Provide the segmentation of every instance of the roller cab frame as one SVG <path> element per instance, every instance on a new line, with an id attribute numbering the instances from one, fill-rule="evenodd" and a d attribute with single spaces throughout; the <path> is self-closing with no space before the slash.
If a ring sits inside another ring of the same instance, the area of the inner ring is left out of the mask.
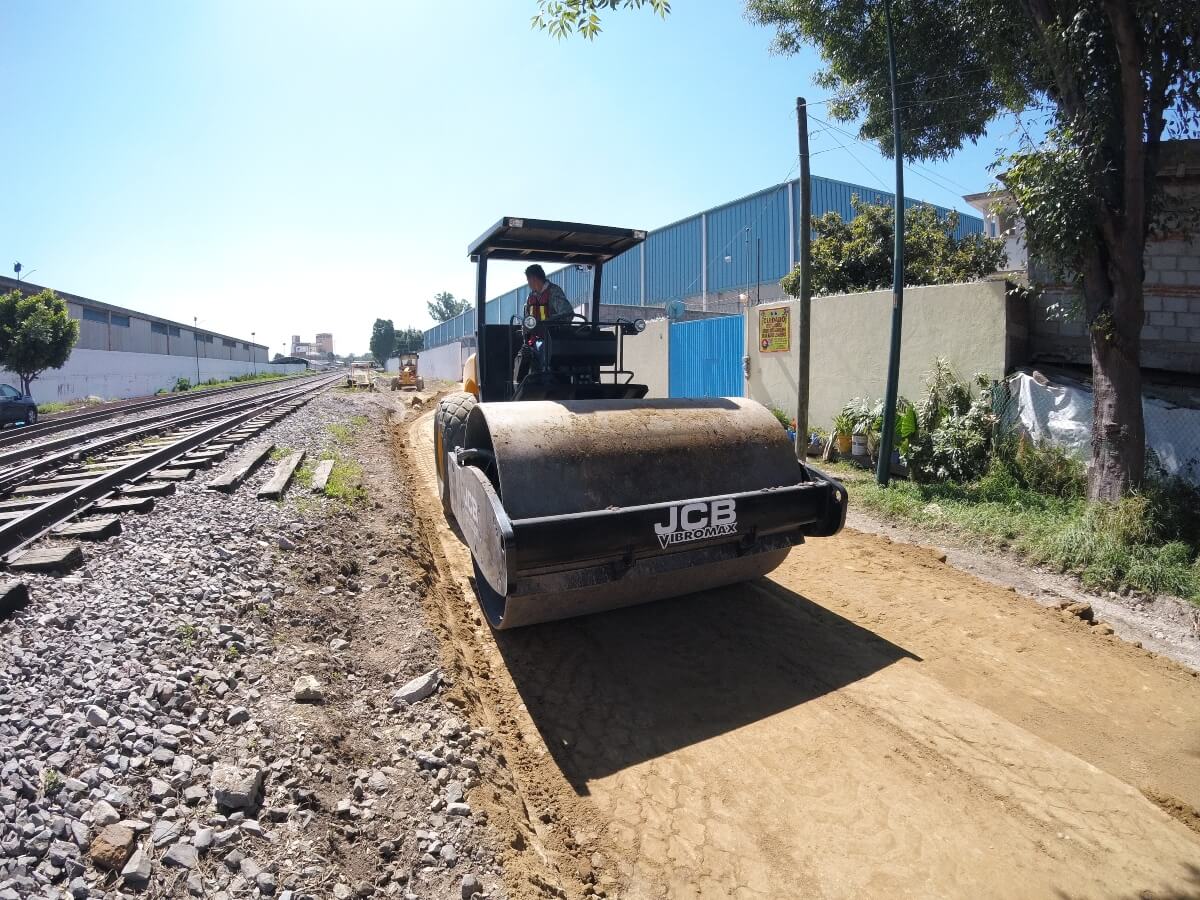
<path id="1" fill-rule="evenodd" d="M 848 497 L 842 484 L 801 463 L 775 417 L 760 404 L 744 398 L 644 399 L 648 389 L 623 368 L 623 341 L 645 327 L 638 321 L 600 322 L 600 287 L 603 263 L 643 241 L 645 232 L 543 220 L 504 218 L 470 245 L 469 254 L 476 263 L 476 354 L 464 380 L 478 402 L 456 401 L 459 419 L 435 417 L 435 448 L 444 500 L 473 556 L 478 601 L 493 628 L 509 628 L 615 608 L 730 584 L 768 574 L 805 538 L 835 535 L 844 525 Z M 486 271 L 490 258 L 588 265 L 594 270 L 590 318 L 557 325 L 519 321 L 494 326 L 485 323 Z M 514 366 L 520 348 L 536 346 L 541 353 L 539 370 L 519 378 Z"/>

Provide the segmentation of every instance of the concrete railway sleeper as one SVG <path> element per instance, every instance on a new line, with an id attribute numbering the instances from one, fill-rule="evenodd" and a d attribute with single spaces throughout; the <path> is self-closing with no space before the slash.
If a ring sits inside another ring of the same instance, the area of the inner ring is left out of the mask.
<path id="1" fill-rule="evenodd" d="M 190 477 L 196 469 L 206 467 L 338 382 L 338 378 L 325 378 L 215 405 L 181 414 L 104 441 L 105 449 L 113 451 L 88 462 L 79 461 L 97 450 L 94 442 L 78 447 L 49 475 L 9 488 L 9 499 L 0 500 L 0 562 L 12 571 L 65 571 L 83 562 L 79 545 L 49 544 L 29 547 L 46 536 L 83 540 L 101 539 L 119 531 L 118 513 L 132 511 L 144 512 L 153 507 L 155 497 L 175 492 L 175 481 Z"/>

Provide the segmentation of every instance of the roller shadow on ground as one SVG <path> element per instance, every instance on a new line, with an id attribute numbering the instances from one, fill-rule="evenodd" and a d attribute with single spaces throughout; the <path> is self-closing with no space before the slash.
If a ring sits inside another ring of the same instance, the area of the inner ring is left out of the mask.
<path id="1" fill-rule="evenodd" d="M 495 633 L 496 641 L 522 699 L 561 770 L 577 792 L 586 795 L 588 781 L 738 728 L 839 689 L 903 659 L 919 661 L 919 657 L 778 584 L 761 580 L 592 616 Z"/>

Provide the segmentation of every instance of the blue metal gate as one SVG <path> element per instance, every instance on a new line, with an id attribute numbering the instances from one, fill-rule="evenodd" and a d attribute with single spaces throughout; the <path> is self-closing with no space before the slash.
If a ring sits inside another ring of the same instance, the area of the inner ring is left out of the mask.
<path id="1" fill-rule="evenodd" d="M 740 314 L 693 321 L 672 323 L 669 332 L 669 392 L 671 398 L 743 396 L 744 319 Z"/>

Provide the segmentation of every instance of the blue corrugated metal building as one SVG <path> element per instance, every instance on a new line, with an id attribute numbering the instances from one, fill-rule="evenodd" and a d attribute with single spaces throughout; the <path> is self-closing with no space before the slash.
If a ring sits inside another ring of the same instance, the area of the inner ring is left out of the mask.
<path id="1" fill-rule="evenodd" d="M 793 268 L 798 253 L 799 181 L 793 181 L 760 191 L 649 232 L 645 242 L 605 265 L 602 271 L 602 303 L 658 307 L 673 299 L 692 301 L 736 289 L 776 283 Z M 853 218 L 852 196 L 872 204 L 893 203 L 893 193 L 816 176 L 811 178 L 813 217 L 832 211 L 847 219 Z M 589 300 L 591 292 L 591 270 L 570 266 L 550 273 L 550 279 L 562 286 L 569 300 L 577 304 Z M 429 349 L 473 334 L 475 313 L 474 309 L 426 331 L 425 346 Z M 529 290 L 522 286 L 488 301 L 486 314 L 488 323 L 506 322 L 520 312 Z M 957 237 L 984 232 L 982 219 L 959 212 Z M 940 215 L 948 215 L 952 210 L 933 204 Z M 908 208 L 923 201 L 906 198 Z"/>

